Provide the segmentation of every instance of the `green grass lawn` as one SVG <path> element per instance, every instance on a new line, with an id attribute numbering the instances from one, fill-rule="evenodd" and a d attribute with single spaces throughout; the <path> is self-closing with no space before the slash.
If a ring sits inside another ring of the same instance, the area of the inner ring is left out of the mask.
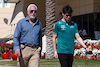
<path id="1" fill-rule="evenodd" d="M 74 67 L 100 67 L 100 61 L 98 60 L 92 60 L 78 59 L 74 59 L 73 66 Z M 60 67 L 59 60 L 57 59 L 41 59 L 40 62 L 40 67 Z M 17 66 L 16 63 L 17 65 L 17 61 L 0 61 L 0 65 L 4 65 L 13 66 Z M 1 60 L 1 56 L 0 58 Z"/>

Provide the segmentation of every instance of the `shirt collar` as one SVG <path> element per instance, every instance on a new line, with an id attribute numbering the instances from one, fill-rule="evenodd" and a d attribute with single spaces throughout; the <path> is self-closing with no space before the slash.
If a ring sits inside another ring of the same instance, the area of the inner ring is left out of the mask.
<path id="1" fill-rule="evenodd" d="M 38 23 L 38 19 L 36 18 L 35 17 L 34 25 Z M 26 15 L 25 20 L 29 22 L 28 15 L 27 17 Z"/>
<path id="2" fill-rule="evenodd" d="M 67 24 L 68 25 L 75 25 L 73 24 L 75 23 L 70 20 L 68 23 L 61 20 L 59 20 Z"/>
<path id="3" fill-rule="evenodd" d="M 26 16 L 25 19 L 27 21 L 29 21 L 28 16 Z"/>

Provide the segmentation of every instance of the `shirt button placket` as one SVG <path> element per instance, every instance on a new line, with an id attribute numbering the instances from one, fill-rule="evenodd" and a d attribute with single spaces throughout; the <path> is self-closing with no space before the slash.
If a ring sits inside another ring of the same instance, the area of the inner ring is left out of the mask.
<path id="1" fill-rule="evenodd" d="M 34 34 L 33 36 L 33 42 L 34 40 Z"/>

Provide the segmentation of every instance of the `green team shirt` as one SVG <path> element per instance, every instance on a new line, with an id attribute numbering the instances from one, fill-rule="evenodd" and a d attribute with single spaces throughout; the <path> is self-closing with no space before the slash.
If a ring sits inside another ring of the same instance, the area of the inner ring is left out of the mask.
<path id="1" fill-rule="evenodd" d="M 57 22 L 54 24 L 53 31 L 53 33 L 57 34 L 57 53 L 61 53 L 70 54 L 74 54 L 74 45 L 75 33 L 78 33 L 78 28 L 76 23 L 72 21 L 68 22 L 69 23 L 64 22 L 61 20 Z"/>

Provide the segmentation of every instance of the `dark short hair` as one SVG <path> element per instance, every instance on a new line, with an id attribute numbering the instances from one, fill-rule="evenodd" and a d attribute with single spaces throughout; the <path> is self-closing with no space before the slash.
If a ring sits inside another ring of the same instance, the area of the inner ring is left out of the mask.
<path id="1" fill-rule="evenodd" d="M 65 6 L 62 11 L 64 14 L 67 13 L 72 13 L 73 12 L 72 8 L 68 5 L 69 6 Z"/>

